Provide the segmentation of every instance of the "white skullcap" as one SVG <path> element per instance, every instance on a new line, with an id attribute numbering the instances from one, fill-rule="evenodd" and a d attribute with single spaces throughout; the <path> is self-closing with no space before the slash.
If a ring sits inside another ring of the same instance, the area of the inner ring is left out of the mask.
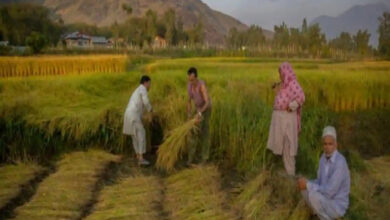
<path id="1" fill-rule="evenodd" d="M 337 136 L 336 129 L 332 126 L 326 126 L 323 131 L 322 138 L 324 138 L 326 136 L 330 136 L 334 138 L 336 140 L 337 140 Z"/>

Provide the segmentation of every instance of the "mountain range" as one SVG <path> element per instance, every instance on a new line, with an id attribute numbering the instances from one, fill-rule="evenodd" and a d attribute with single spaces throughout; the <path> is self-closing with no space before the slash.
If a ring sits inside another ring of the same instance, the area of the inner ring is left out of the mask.
<path id="1" fill-rule="evenodd" d="M 200 0 L 1 0 L 1 3 L 29 2 L 42 5 L 48 8 L 63 20 L 66 24 L 73 23 L 85 23 L 100 26 L 107 26 L 116 22 L 119 23 L 126 21 L 129 15 L 121 8 L 123 4 L 130 5 L 133 10 L 132 16 L 142 16 L 149 9 L 155 10 L 160 17 L 169 9 L 174 9 L 183 22 L 185 28 L 193 28 L 198 22 L 203 21 L 206 42 L 212 45 L 218 45 L 223 43 L 226 36 L 231 28 L 235 27 L 239 30 L 244 30 L 248 28 L 245 24 L 230 16 L 212 9 Z M 370 45 L 377 46 L 378 42 L 378 35 L 377 31 L 379 24 L 378 18 L 386 11 L 390 13 L 390 0 L 384 0 L 384 2 L 364 5 L 356 5 L 335 17 L 325 15 L 317 17 L 310 22 L 311 24 L 318 23 L 329 40 L 337 37 L 342 32 L 348 32 L 354 35 L 359 29 L 366 30 L 371 34 L 370 41 Z M 268 39 L 272 37 L 273 32 L 264 29 L 265 35 Z"/>
<path id="2" fill-rule="evenodd" d="M 156 12 L 158 16 L 162 16 L 164 12 L 172 8 L 181 19 L 185 29 L 194 27 L 197 23 L 201 21 L 204 27 L 206 42 L 212 45 L 222 44 L 226 36 L 229 32 L 231 28 L 235 27 L 239 30 L 247 29 L 247 26 L 236 19 L 220 12 L 212 9 L 200 0 L 2 0 L 3 3 L 22 2 L 31 2 L 40 4 L 50 9 L 57 15 L 61 17 L 66 24 L 73 23 L 83 23 L 100 26 L 107 26 L 116 22 L 119 23 L 126 21 L 129 15 L 122 8 L 123 4 L 129 5 L 133 8 L 132 16 L 143 16 L 147 10 L 150 9 Z M 270 31 L 265 33 L 269 35 Z"/>
<path id="3" fill-rule="evenodd" d="M 383 2 L 381 3 L 375 3 L 364 5 L 357 5 L 347 10 L 341 14 L 335 17 L 327 16 L 321 16 L 316 18 L 311 21 L 311 24 L 315 23 L 319 24 L 322 30 L 326 35 L 327 39 L 331 39 L 335 38 L 339 36 L 341 32 L 347 32 L 353 34 L 355 34 L 359 29 L 363 30 L 367 30 L 371 35 L 369 43 L 374 46 L 378 46 L 378 34 L 377 32 L 379 25 L 378 17 L 382 16 L 383 12 L 390 12 L 390 4 Z"/>

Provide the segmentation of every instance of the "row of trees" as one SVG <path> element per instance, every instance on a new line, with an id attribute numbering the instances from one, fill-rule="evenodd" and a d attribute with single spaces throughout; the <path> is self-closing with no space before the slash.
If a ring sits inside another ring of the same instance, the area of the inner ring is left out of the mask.
<path id="1" fill-rule="evenodd" d="M 273 38 L 267 41 L 261 27 L 256 26 L 252 26 L 247 30 L 241 32 L 234 29 L 231 30 L 227 39 L 227 43 L 231 48 L 256 47 L 260 48 L 263 47 L 271 47 L 278 50 L 284 50 L 289 49 L 297 52 L 306 51 L 312 54 L 316 54 L 321 51 L 327 51 L 329 48 L 342 50 L 348 52 L 356 52 L 364 55 L 368 54 L 371 49 L 369 43 L 370 34 L 366 31 L 359 30 L 353 37 L 348 33 L 344 32 L 340 34 L 340 36 L 328 42 L 327 41 L 325 36 L 321 31 L 319 24 L 308 25 L 306 19 L 304 19 L 301 28 L 290 28 L 284 23 L 274 26 L 274 31 Z"/>
<path id="2" fill-rule="evenodd" d="M 57 18 L 46 8 L 31 4 L 12 4 L 0 6 L 0 41 L 9 41 L 10 45 L 30 46 L 36 53 L 46 46 L 55 46 L 59 44 L 62 34 L 74 31 L 79 31 L 92 35 L 100 35 L 115 39 L 116 43 L 121 42 L 121 44 L 143 47 L 153 44 L 154 39 L 157 35 L 165 39 L 168 45 L 172 46 L 181 45 L 202 45 L 204 41 L 204 28 L 202 22 L 189 29 L 185 29 L 181 18 L 177 16 L 173 9 L 166 11 L 158 20 L 156 12 L 149 10 L 141 17 L 132 17 L 132 9 L 130 5 L 123 4 L 122 9 L 128 13 L 128 19 L 120 24 L 116 23 L 107 27 L 99 27 L 83 24 L 64 25 L 63 21 Z M 355 53 L 363 55 L 372 54 L 374 50 L 369 44 L 370 34 L 365 30 L 360 30 L 354 35 L 344 32 L 334 39 L 327 41 L 318 24 L 308 25 L 305 18 L 300 28 L 291 28 L 284 23 L 274 26 L 274 33 L 272 39 L 266 39 L 264 30 L 260 27 L 254 25 L 247 29 L 242 31 L 232 28 L 226 39 L 226 45 L 231 49 L 253 48 L 266 48 L 276 51 L 286 51 L 301 52 L 316 55 L 323 53 L 327 53 L 331 50 L 346 53 Z M 390 59 L 390 13 L 385 13 L 379 19 L 379 44 L 377 53 Z"/>
<path id="3" fill-rule="evenodd" d="M 338 37 L 330 41 L 329 44 L 330 47 L 339 49 L 350 52 L 355 52 L 364 55 L 368 54 L 372 49 L 369 45 L 369 40 L 371 35 L 366 30 L 364 31 L 360 30 L 354 35 L 352 35 L 346 32 L 342 32 Z"/>
<path id="4" fill-rule="evenodd" d="M 120 38 L 125 39 L 125 42 L 132 45 L 136 45 L 141 47 L 152 44 L 155 37 L 158 36 L 165 39 L 169 45 L 192 44 L 192 45 L 199 44 L 203 44 L 204 40 L 204 31 L 202 21 L 192 28 L 185 30 L 182 20 L 178 17 L 173 9 L 170 9 L 164 13 L 161 20 L 158 21 L 156 11 L 148 10 L 143 17 L 131 17 L 132 9 L 130 5 L 123 5 L 122 8 L 126 11 L 129 16 L 126 22 L 119 24 L 116 23 L 110 28 L 115 38 Z"/>
<path id="5" fill-rule="evenodd" d="M 239 31 L 235 28 L 232 28 L 227 39 L 227 44 L 231 47 L 235 49 L 245 47 L 243 46 L 250 47 L 260 47 L 265 44 L 266 40 L 265 36 L 263 32 L 262 28 L 255 25 L 253 25 L 247 30 L 243 31 Z"/>
<path id="6" fill-rule="evenodd" d="M 251 48 L 272 48 L 272 50 L 291 50 L 295 52 L 306 52 L 313 55 L 316 55 L 324 53 L 330 53 L 330 51 L 340 51 L 344 53 L 353 53 L 363 55 L 373 54 L 374 50 L 369 44 L 370 35 L 367 30 L 360 30 L 354 35 L 343 31 L 339 36 L 334 39 L 327 41 L 325 34 L 323 34 L 319 25 L 317 24 L 308 25 L 306 19 L 304 19 L 301 28 L 290 28 L 284 23 L 274 26 L 274 31 L 273 38 L 267 40 L 261 27 L 255 26 L 251 26 L 248 30 L 240 31 L 234 28 L 232 28 L 227 38 L 227 43 L 230 48 L 239 49 L 250 47 Z M 379 18 L 379 43 L 377 53 L 390 59 L 390 13 L 385 12 L 382 17 Z"/>

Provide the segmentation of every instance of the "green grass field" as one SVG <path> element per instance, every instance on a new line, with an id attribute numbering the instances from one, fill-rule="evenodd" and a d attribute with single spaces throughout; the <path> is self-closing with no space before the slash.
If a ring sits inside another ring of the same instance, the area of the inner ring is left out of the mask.
<path id="1" fill-rule="evenodd" d="M 135 89 L 142 74 L 149 74 L 152 79 L 152 87 L 149 96 L 155 111 L 154 120 L 162 129 L 157 131 L 150 124 L 147 128 L 150 143 L 161 143 L 160 137 L 186 122 L 186 70 L 191 66 L 197 66 L 200 78 L 206 81 L 213 104 L 210 126 L 212 149 L 210 166 L 188 169 L 179 168 L 174 174 L 163 174 L 153 168 L 147 169 L 149 174 L 119 175 L 119 180 L 96 193 L 95 203 L 86 217 L 92 219 L 105 219 L 126 216 L 142 217 L 144 212 L 150 211 L 150 218 L 183 219 L 202 219 L 202 215 L 225 219 L 306 219 L 307 211 L 295 189 L 295 185 L 276 175 L 282 167 L 281 160 L 266 150 L 266 145 L 274 95 L 270 85 L 278 80 L 278 67 L 283 60 L 252 58 L 216 58 L 152 59 L 145 64 L 134 66 L 127 72 L 113 74 L 101 73 L 97 74 L 19 77 L 0 79 L 0 160 L 6 163 L 17 160 L 42 162 L 58 160 L 64 154 L 98 145 L 103 149 L 111 153 L 126 155 L 132 152 L 131 143 L 121 135 L 123 114 L 131 93 Z M 390 141 L 390 62 L 379 61 L 337 62 L 326 60 L 291 60 L 292 64 L 306 95 L 306 102 L 303 108 L 302 127 L 297 164 L 297 172 L 311 177 L 315 176 L 321 150 L 320 137 L 324 125 L 332 124 L 338 129 L 340 150 L 347 158 L 352 174 L 351 206 L 345 219 L 385 219 L 389 215 L 390 193 L 389 180 L 390 166 L 388 160 Z M 93 190 L 94 178 L 77 189 L 88 197 Z M 55 173 L 48 176 L 41 184 L 48 188 L 62 185 L 52 178 Z M 72 203 L 76 212 L 74 216 L 80 215 L 87 201 Z M 126 208 L 123 203 L 143 204 L 143 210 Z M 20 209 L 16 209 L 16 213 L 35 201 L 40 192 L 39 185 L 35 196 Z M 190 200 L 188 196 L 195 192 L 200 201 L 209 200 L 210 204 Z M 132 192 L 151 197 L 146 200 L 131 196 Z M 192 178 L 206 180 L 192 187 L 187 187 L 194 183 Z M 151 183 L 146 187 L 140 185 L 145 181 Z M 115 199 L 118 194 L 126 196 Z M 144 63 L 136 61 L 128 63 Z M 208 170 L 203 172 L 196 169 Z"/>

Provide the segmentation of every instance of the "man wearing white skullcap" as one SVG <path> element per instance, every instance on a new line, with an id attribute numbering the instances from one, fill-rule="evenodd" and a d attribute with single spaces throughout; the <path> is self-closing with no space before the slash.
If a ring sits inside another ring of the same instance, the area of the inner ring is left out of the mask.
<path id="1" fill-rule="evenodd" d="M 324 128 L 322 136 L 323 148 L 324 152 L 320 159 L 318 172 L 317 175 L 317 179 L 309 181 L 304 178 L 299 178 L 298 182 L 298 186 L 302 193 L 304 199 L 314 213 L 321 219 L 336 219 L 342 217 L 345 213 L 349 204 L 350 180 L 350 173 L 345 158 L 337 150 L 337 136 L 336 129 L 330 125 Z"/>

